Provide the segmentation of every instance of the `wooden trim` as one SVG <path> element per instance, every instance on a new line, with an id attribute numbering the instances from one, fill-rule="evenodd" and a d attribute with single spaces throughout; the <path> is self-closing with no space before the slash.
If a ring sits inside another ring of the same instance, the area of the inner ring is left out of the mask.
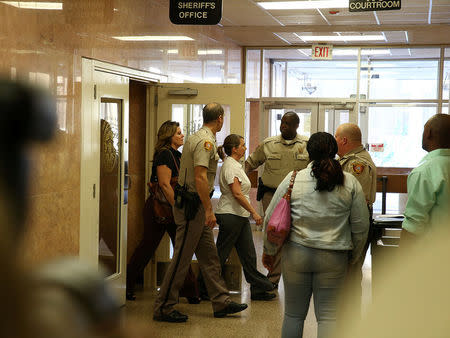
<path id="1" fill-rule="evenodd" d="M 413 168 L 403 168 L 381 167 L 377 167 L 377 187 L 376 192 L 383 192 L 383 187 L 382 178 L 386 176 L 386 193 L 407 193 L 407 178 L 409 174 Z"/>

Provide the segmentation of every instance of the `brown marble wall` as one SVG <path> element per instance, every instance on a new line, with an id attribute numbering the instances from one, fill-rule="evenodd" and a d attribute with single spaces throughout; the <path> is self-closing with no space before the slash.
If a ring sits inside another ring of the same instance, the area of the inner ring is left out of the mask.
<path id="1" fill-rule="evenodd" d="M 145 160 L 146 128 L 146 85 L 135 81 L 130 81 L 130 87 L 129 98 L 130 102 L 129 119 L 130 122 L 129 127 L 129 173 L 132 183 L 129 193 L 128 216 L 128 230 L 127 243 L 128 261 L 142 237 L 144 224 L 143 223 L 143 210 L 145 202 Z"/>
<path id="2" fill-rule="evenodd" d="M 241 83 L 241 48 L 226 38 L 218 26 L 177 26 L 169 23 L 168 0 L 63 0 L 63 10 L 20 9 L 0 2 L 0 74 L 9 78 L 26 80 L 48 88 L 57 98 L 58 134 L 50 144 L 34 146 L 32 152 L 33 165 L 29 197 L 32 202 L 27 221 L 28 233 L 26 237 L 24 255 L 33 263 L 61 254 L 78 254 L 79 244 L 81 130 L 81 60 L 82 56 L 149 71 L 164 73 L 163 81 L 184 82 L 193 81 L 235 83 Z M 124 35 L 187 35 L 195 40 L 188 42 L 122 42 L 112 37 Z M 143 185 L 140 174 L 130 166 L 134 186 Z M 205 55 L 197 52 L 208 49 L 221 50 L 218 54 Z"/>

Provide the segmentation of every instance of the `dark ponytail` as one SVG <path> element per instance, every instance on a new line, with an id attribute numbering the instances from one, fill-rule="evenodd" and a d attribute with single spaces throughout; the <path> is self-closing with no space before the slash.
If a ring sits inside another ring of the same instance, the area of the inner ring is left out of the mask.
<path id="1" fill-rule="evenodd" d="M 221 146 L 219 146 L 217 152 L 218 150 L 218 154 L 221 160 L 223 161 L 225 158 L 225 154 L 223 145 Z"/>
<path id="2" fill-rule="evenodd" d="M 233 148 L 238 147 L 239 147 L 241 141 L 239 140 L 243 139 L 243 137 L 239 135 L 235 134 L 229 134 L 225 139 L 223 145 L 218 147 L 218 152 L 219 156 L 223 161 L 225 157 L 225 152 L 227 156 L 231 156 Z"/>
<path id="3" fill-rule="evenodd" d="M 344 182 L 344 176 L 342 168 L 339 162 L 334 159 L 337 152 L 338 148 L 335 138 L 331 134 L 324 132 L 317 132 L 310 137 L 307 146 L 307 150 L 310 158 L 313 162 L 311 175 L 317 179 L 316 190 L 321 191 L 327 191 L 331 192 L 337 185 L 342 185 Z"/>

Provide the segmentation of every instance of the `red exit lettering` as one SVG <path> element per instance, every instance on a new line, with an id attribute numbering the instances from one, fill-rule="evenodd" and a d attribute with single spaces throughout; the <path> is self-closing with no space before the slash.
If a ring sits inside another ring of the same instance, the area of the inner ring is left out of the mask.
<path id="1" fill-rule="evenodd" d="M 315 57 L 328 57 L 329 53 L 329 48 L 327 47 L 315 47 Z"/>
<path id="2" fill-rule="evenodd" d="M 326 59 L 330 59 L 332 54 L 332 46 L 327 45 L 325 46 L 320 46 L 315 45 L 317 46 L 313 46 L 312 55 L 313 58 Z"/>

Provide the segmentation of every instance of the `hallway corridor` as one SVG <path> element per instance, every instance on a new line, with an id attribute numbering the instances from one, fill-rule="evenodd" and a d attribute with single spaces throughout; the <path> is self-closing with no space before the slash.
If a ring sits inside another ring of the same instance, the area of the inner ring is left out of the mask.
<path id="1" fill-rule="evenodd" d="M 150 291 L 136 292 L 136 301 L 127 301 L 124 311 L 124 319 L 127 324 L 137 321 L 141 330 L 145 332 L 145 336 L 156 337 L 229 337 L 280 337 L 283 318 L 284 298 L 284 288 L 281 282 L 277 293 L 278 297 L 271 301 L 250 301 L 250 287 L 243 276 L 241 294 L 232 294 L 232 300 L 238 302 L 244 302 L 249 304 L 248 309 L 239 314 L 219 319 L 213 317 L 211 303 L 206 300 L 197 305 L 188 304 L 186 298 L 180 298 L 180 302 L 176 308 L 181 312 L 188 315 L 190 319 L 185 323 L 178 323 L 172 324 L 153 321 L 153 305 L 157 294 Z M 371 283 L 370 268 L 370 254 L 364 265 L 363 295 L 364 301 L 363 305 L 367 305 L 370 301 L 370 287 Z M 314 309 L 311 301 L 310 309 L 305 323 L 304 338 L 315 338 L 317 329 L 314 313 Z M 252 231 L 258 257 L 258 270 L 264 273 L 266 272 L 261 263 L 261 257 L 263 241 L 263 233 L 259 231 Z"/>

